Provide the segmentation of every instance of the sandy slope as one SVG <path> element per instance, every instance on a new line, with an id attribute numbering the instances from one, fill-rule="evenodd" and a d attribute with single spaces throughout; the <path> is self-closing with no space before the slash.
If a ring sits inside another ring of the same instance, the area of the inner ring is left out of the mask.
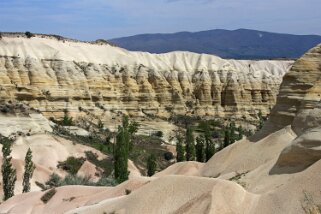
<path id="1" fill-rule="evenodd" d="M 19 137 L 14 143 L 12 147 L 12 155 L 14 167 L 17 169 L 17 179 L 15 193 L 21 193 L 22 189 L 22 177 L 24 170 L 24 161 L 25 155 L 29 147 L 33 152 L 33 161 L 36 165 L 36 169 L 34 173 L 33 177 L 31 181 L 31 187 L 32 191 L 41 189 L 35 184 L 35 180 L 36 181 L 43 183 L 47 181 L 50 175 L 54 172 L 62 176 L 66 174 L 64 171 L 57 169 L 57 165 L 59 161 L 65 161 L 69 156 L 80 157 L 85 157 L 85 151 L 91 151 L 97 154 L 99 159 L 107 157 L 99 151 L 98 151 L 90 147 L 78 144 L 73 144 L 72 142 L 56 136 L 45 134 L 32 135 L 34 136 Z M 84 167 L 88 167 L 86 171 L 80 170 L 80 174 L 90 175 L 91 177 L 95 178 L 95 174 L 97 170 L 91 164 L 87 163 Z M 0 165 L 2 162 L 2 153 L 0 153 Z M 2 199 L 2 191 L 0 191 L 0 196 Z M 0 172 L 0 180 L 2 178 Z M 0 145 L 0 149 L 3 147 Z M 1 184 L 0 186 L 1 190 L 2 188 Z"/>

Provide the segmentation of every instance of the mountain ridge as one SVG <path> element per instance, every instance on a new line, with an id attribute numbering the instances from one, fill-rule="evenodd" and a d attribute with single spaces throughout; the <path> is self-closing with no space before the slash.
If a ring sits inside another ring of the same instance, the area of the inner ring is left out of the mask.
<path id="1" fill-rule="evenodd" d="M 189 32 L 185 31 L 167 34 L 162 33 L 152 34 L 142 34 L 126 37 L 110 39 L 111 42 L 119 46 L 132 51 L 144 51 L 154 53 L 164 53 L 174 51 L 189 51 L 197 53 L 202 53 L 218 55 L 223 58 L 248 59 L 263 59 L 286 58 L 297 58 L 304 54 L 307 51 L 321 42 L 321 36 L 317 35 L 296 35 L 285 33 L 276 33 L 245 29 L 241 28 L 236 30 L 230 30 L 218 29 L 195 32 Z M 263 41 L 262 38 L 268 38 Z"/>

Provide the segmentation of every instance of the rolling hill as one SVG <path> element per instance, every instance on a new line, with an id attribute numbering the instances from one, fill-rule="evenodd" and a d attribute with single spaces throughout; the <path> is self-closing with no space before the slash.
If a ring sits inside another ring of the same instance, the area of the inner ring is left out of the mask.
<path id="1" fill-rule="evenodd" d="M 216 29 L 216 30 L 203 31 L 199 32 L 182 32 L 170 34 L 144 34 L 127 37 L 112 39 L 110 41 L 119 46 L 134 51 L 145 51 L 153 53 L 164 53 L 174 51 L 189 51 L 199 53 L 213 54 L 224 58 L 245 59 L 260 59 L 283 58 L 298 58 L 311 48 L 320 43 L 321 43 L 321 36 L 315 35 L 297 35 L 274 33 L 245 29 L 229 30 Z"/>

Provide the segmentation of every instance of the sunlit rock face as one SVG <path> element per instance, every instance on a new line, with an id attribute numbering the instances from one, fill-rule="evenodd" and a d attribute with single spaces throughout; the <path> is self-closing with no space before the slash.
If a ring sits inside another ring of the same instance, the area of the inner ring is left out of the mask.
<path id="1" fill-rule="evenodd" d="M 270 124 L 277 128 L 281 128 L 290 124 L 298 136 L 308 129 L 320 126 L 321 122 L 321 102 L 321 45 L 319 45 L 312 49 L 301 58 L 296 61 L 290 71 L 284 76 L 277 102 L 268 125 Z"/>
<path id="2" fill-rule="evenodd" d="M 27 39 L 24 35 L 4 35 L 0 42 L 0 69 L 1 99 L 27 102 L 31 106 L 38 109 L 47 117 L 61 117 L 66 110 L 72 115 L 76 117 L 90 114 L 101 118 L 108 117 L 114 117 L 121 112 L 136 117 L 153 115 L 163 119 L 167 119 L 174 115 L 215 116 L 227 118 L 233 117 L 254 120 L 259 109 L 267 115 L 275 103 L 282 77 L 292 65 L 292 61 L 248 61 L 226 60 L 212 55 L 198 54 L 187 52 L 173 52 L 159 55 L 142 52 L 131 52 L 108 44 L 96 43 L 87 43 L 41 35 Z"/>

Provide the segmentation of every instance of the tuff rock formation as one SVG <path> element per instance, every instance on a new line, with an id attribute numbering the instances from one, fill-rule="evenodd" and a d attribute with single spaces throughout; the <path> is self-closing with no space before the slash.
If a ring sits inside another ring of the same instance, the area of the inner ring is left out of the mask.
<path id="1" fill-rule="evenodd" d="M 167 119 L 174 115 L 210 116 L 243 118 L 250 121 L 254 119 L 259 109 L 266 115 L 275 103 L 282 77 L 291 65 L 292 61 L 249 61 L 225 60 L 215 56 L 203 54 L 196 54 L 188 52 L 175 52 L 157 55 L 141 52 L 132 52 L 100 42 L 92 43 L 80 42 L 59 37 L 40 35 L 27 39 L 24 34 L 3 34 L 0 40 L 0 96 L 2 100 L 16 100 L 24 102 L 39 110 L 47 117 L 62 117 L 66 110 L 74 117 L 92 114 L 96 117 L 106 121 L 117 116 L 121 112 L 136 117 L 156 116 L 163 119 Z"/>
<path id="2" fill-rule="evenodd" d="M 33 192 L 16 196 L 1 204 L 0 209 L 4 213 L 84 213 L 88 214 L 111 213 L 211 213 L 236 214 L 241 213 L 250 214 L 321 213 L 321 159 L 321 136 L 320 121 L 318 113 L 320 108 L 318 97 L 321 73 L 321 44 L 299 59 L 284 79 L 276 105 L 267 124 L 251 139 L 243 139 L 229 146 L 217 153 L 204 165 L 190 162 L 176 164 L 150 178 L 140 177 L 133 177 L 129 180 L 115 187 L 98 188 L 94 187 L 68 186 L 57 188 L 57 192 L 46 204 L 41 201 L 44 192 Z M 131 194 L 125 194 L 127 190 L 131 190 Z"/>

